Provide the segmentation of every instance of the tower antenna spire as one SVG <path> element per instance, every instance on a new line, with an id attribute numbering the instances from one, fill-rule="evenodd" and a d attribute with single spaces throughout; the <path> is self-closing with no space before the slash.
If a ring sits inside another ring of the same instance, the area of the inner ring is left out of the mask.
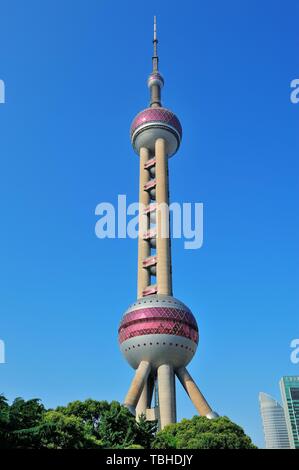
<path id="1" fill-rule="evenodd" d="M 152 59 L 153 65 L 153 72 L 157 72 L 158 70 L 158 63 L 159 59 L 157 53 L 157 46 L 158 42 L 157 35 L 157 25 L 156 16 L 154 16 L 154 26 L 153 45 L 153 55 Z"/>

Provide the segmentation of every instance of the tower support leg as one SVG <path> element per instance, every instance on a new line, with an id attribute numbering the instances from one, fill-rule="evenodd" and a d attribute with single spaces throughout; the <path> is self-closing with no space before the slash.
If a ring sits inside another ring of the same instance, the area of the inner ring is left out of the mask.
<path id="1" fill-rule="evenodd" d="M 176 374 L 184 388 L 189 396 L 195 407 L 201 416 L 205 416 L 210 419 L 218 417 L 218 414 L 213 411 L 202 394 L 191 376 L 185 367 L 182 367 L 176 370 Z"/>
<path id="2" fill-rule="evenodd" d="M 159 408 L 160 420 L 159 426 L 161 430 L 167 425 L 175 422 L 176 420 L 175 386 L 173 366 L 167 364 L 163 364 L 157 369 L 158 385 Z"/>
<path id="3" fill-rule="evenodd" d="M 154 385 L 153 376 L 149 375 L 146 382 L 144 384 L 142 392 L 137 405 L 136 408 L 136 420 L 138 421 L 140 415 L 144 414 L 145 416 L 146 414 L 146 410 L 151 407 L 151 403 Z"/>
<path id="4" fill-rule="evenodd" d="M 139 399 L 142 392 L 143 387 L 146 382 L 150 372 L 151 366 L 149 362 L 145 361 L 141 361 L 137 369 L 128 392 L 125 399 L 124 404 L 131 412 L 134 416 L 136 413 L 135 409 Z"/>

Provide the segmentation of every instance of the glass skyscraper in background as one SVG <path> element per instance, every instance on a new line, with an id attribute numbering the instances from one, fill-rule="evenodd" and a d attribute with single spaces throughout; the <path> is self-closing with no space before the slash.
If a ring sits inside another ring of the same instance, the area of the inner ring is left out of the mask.
<path id="1" fill-rule="evenodd" d="M 290 447 L 294 449 L 299 449 L 299 376 L 283 376 L 279 383 L 282 397 L 283 406 L 290 444 Z"/>
<path id="2" fill-rule="evenodd" d="M 287 427 L 286 423 L 284 410 L 282 406 L 273 398 L 269 395 L 265 393 L 261 392 L 259 396 L 260 409 L 262 418 L 266 449 L 289 449 L 290 447 Z"/>

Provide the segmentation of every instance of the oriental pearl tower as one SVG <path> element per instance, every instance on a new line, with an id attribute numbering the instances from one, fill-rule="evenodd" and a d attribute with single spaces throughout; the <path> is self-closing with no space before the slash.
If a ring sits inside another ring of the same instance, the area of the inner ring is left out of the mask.
<path id="1" fill-rule="evenodd" d="M 154 18 L 154 28 L 152 70 L 147 82 L 150 93 L 150 102 L 149 107 L 138 113 L 131 124 L 131 143 L 139 158 L 140 171 L 139 186 L 138 273 L 137 300 L 131 304 L 122 317 L 118 333 L 120 348 L 125 358 L 136 372 L 123 404 L 138 418 L 144 413 L 147 420 L 157 420 L 159 429 L 163 429 L 166 425 L 176 422 L 176 403 L 175 378 L 178 378 L 200 415 L 212 419 L 218 416 L 211 408 L 186 368 L 196 351 L 199 338 L 197 322 L 191 311 L 184 303 L 173 296 L 172 283 L 171 248 L 169 228 L 169 213 L 167 209 L 169 201 L 168 159 L 178 151 L 182 137 L 182 128 L 179 120 L 173 112 L 162 106 L 161 96 L 164 80 L 158 69 L 156 18 Z"/>

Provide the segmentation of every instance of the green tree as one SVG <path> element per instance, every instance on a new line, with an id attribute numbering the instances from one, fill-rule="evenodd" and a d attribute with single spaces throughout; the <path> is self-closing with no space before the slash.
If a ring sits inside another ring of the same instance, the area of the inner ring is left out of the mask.
<path id="1" fill-rule="evenodd" d="M 102 441 L 105 448 L 126 448 L 134 444 L 139 444 L 138 439 L 138 428 L 134 417 L 126 408 L 114 400 L 110 405 L 109 409 L 104 412 L 98 424 L 98 431 L 101 442 Z"/>
<path id="2" fill-rule="evenodd" d="M 45 412 L 45 408 L 39 399 L 31 399 L 26 401 L 22 398 L 18 397 L 14 401 L 10 407 L 9 412 L 9 427 L 12 431 L 29 428 L 37 426 L 40 422 L 42 417 Z"/>
<path id="3" fill-rule="evenodd" d="M 41 424 L 34 427 L 16 430 L 9 432 L 6 446 L 12 448 L 17 448 L 40 449 L 46 447 L 44 443 L 48 436 L 49 436 L 53 433 L 53 429 L 51 425 L 45 424 Z"/>
<path id="4" fill-rule="evenodd" d="M 137 432 L 136 441 L 138 441 L 138 444 L 142 446 L 144 448 L 151 448 L 151 446 L 154 440 L 157 430 L 157 421 L 146 421 L 146 416 L 143 414 L 139 416 L 139 419 L 137 423 Z"/>
<path id="5" fill-rule="evenodd" d="M 39 430 L 40 434 L 41 446 L 48 448 L 54 448 L 58 449 L 71 448 L 77 449 L 82 448 L 98 448 L 102 447 L 102 443 L 93 436 L 91 425 L 85 422 L 80 416 L 70 415 L 66 415 L 58 411 L 48 411 L 43 416 L 42 423 Z"/>
<path id="6" fill-rule="evenodd" d="M 205 417 L 194 416 L 191 420 L 183 419 L 180 423 L 172 424 L 166 427 L 161 431 L 157 433 L 154 441 L 152 447 L 159 449 L 170 449 L 174 448 L 179 449 L 251 449 L 256 448 L 249 437 L 245 434 L 242 428 L 231 421 L 226 417 L 220 417 L 211 421 Z"/>
<path id="7" fill-rule="evenodd" d="M 53 449 L 76 448 L 139 448 L 150 447 L 156 431 L 156 424 L 147 422 L 143 416 L 138 423 L 128 410 L 117 402 L 98 401 L 90 399 L 83 401 L 74 401 L 65 406 L 60 406 L 53 410 L 47 410 L 38 399 L 25 400 L 21 398 L 16 398 L 10 406 L 4 396 L 0 394 L 0 448 L 48 448 Z"/>
<path id="8" fill-rule="evenodd" d="M 9 428 L 9 406 L 6 398 L 2 395 L 0 395 L 0 448 L 6 447 L 7 445 L 8 436 Z"/>
<path id="9" fill-rule="evenodd" d="M 0 401 L 0 448 L 33 447 L 39 446 L 40 440 L 38 435 L 40 422 L 45 411 L 45 409 L 38 399 L 25 400 L 21 398 L 16 398 L 10 407 L 2 394 Z"/>
<path id="10" fill-rule="evenodd" d="M 106 401 L 99 401 L 91 399 L 86 399 L 88 400 L 82 401 L 78 400 L 71 402 L 65 407 L 61 406 L 57 407 L 56 411 L 60 412 L 67 416 L 73 415 L 80 418 L 87 424 L 91 426 L 92 432 L 97 438 L 98 436 L 97 430 L 101 418 L 105 412 L 109 411 L 111 405 Z"/>
<path id="11" fill-rule="evenodd" d="M 134 445 L 138 448 L 149 448 L 156 431 L 156 423 L 149 423 L 142 416 L 137 424 L 135 419 L 127 409 L 115 401 L 109 403 L 106 401 L 99 401 L 88 399 L 82 402 L 78 401 L 70 402 L 67 406 L 55 408 L 57 411 L 67 416 L 73 416 L 80 417 L 87 426 L 92 436 L 106 448 L 135 448 Z"/>

